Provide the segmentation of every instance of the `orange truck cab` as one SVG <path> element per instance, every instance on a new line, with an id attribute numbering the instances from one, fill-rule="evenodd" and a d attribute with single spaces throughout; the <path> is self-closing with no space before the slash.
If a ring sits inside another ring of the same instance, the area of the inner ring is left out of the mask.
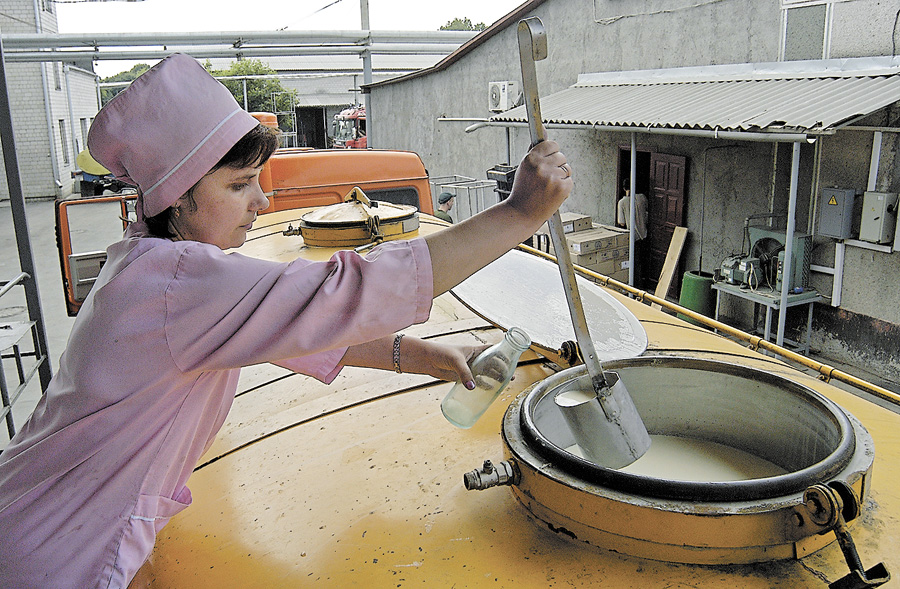
<path id="1" fill-rule="evenodd" d="M 415 152 L 392 150 L 281 148 L 276 151 L 264 167 L 260 176 L 260 184 L 272 204 L 261 213 L 270 213 L 284 210 L 341 203 L 354 187 L 359 187 L 369 199 L 401 205 L 410 205 L 427 214 L 434 213 L 428 173 L 420 157 Z M 277 117 L 273 113 L 253 112 L 254 117 L 267 127 L 278 129 Z M 365 117 L 365 109 L 355 107 L 351 116 L 349 108 L 337 116 L 350 118 Z"/>
<path id="2" fill-rule="evenodd" d="M 264 167 L 260 177 L 260 185 L 272 203 L 262 214 L 291 209 L 340 203 L 353 188 L 358 186 L 371 200 L 414 206 L 423 213 L 434 214 L 428 174 L 420 157 L 414 152 L 389 150 L 320 150 L 304 148 L 278 149 Z"/>

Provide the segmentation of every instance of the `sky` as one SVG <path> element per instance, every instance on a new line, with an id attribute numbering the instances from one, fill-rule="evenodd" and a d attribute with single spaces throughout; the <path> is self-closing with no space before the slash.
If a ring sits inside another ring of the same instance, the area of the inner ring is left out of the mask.
<path id="1" fill-rule="evenodd" d="M 56 3 L 59 33 L 130 32 L 250 31 L 289 30 L 352 30 L 361 28 L 360 0 L 163 0 L 121 1 L 60 0 Z M 488 26 L 522 4 L 526 0 L 452 0 L 448 2 L 429 0 L 368 0 L 371 30 L 436 30 L 455 18 L 468 18 L 475 24 L 484 23 Z M 126 62 L 101 61 L 96 64 L 97 73 L 106 78 L 132 66 Z"/>
<path id="2" fill-rule="evenodd" d="M 343 30 L 360 28 L 360 0 L 219 0 L 66 1 L 60 0 L 56 3 L 60 33 L 113 32 L 253 31 L 260 30 Z M 452 0 L 448 2 L 429 0 L 368 0 L 371 30 L 435 30 L 455 18 L 468 18 L 474 23 L 491 24 L 521 4 L 525 0 Z"/>

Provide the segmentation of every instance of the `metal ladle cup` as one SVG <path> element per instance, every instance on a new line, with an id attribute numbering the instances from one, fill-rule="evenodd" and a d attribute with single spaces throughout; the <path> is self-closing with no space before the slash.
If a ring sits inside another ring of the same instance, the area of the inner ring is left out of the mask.
<path id="1" fill-rule="evenodd" d="M 635 420 L 642 422 L 633 403 L 618 405 L 617 400 L 624 397 L 630 399 L 630 395 L 616 372 L 608 371 L 604 373 L 608 389 L 613 391 L 601 405 L 601 397 L 592 390 L 590 380 L 586 378 L 573 381 L 567 387 L 556 394 L 554 400 L 585 459 L 603 467 L 617 469 L 630 465 L 634 460 L 627 440 L 620 432 L 618 428 L 609 427 L 607 413 L 611 413 L 615 419 L 631 422 Z"/>

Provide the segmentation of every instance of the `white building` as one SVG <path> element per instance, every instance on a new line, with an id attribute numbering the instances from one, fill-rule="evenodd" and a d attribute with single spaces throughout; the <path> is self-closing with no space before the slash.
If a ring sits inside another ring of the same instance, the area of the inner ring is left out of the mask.
<path id="1" fill-rule="evenodd" d="M 6 74 L 19 166 L 25 198 L 65 198 L 75 191 L 76 155 L 85 148 L 87 131 L 94 116 L 99 109 L 97 78 L 94 73 L 69 64 L 58 62 L 39 63 L 6 63 Z M 30 33 L 56 33 L 58 29 L 54 3 L 49 0 L 5 0 L 0 15 L 0 34 Z M 5 175 L 0 175 L 0 200 L 9 198 Z"/>

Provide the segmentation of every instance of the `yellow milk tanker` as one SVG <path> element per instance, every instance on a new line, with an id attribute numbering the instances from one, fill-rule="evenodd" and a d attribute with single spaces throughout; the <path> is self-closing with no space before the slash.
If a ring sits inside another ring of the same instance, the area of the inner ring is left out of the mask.
<path id="1" fill-rule="evenodd" d="M 430 320 L 406 331 L 417 336 L 458 342 L 495 343 L 510 326 L 532 331 L 533 346 L 521 357 L 513 381 L 472 429 L 457 429 L 442 416 L 439 403 L 453 384 L 418 375 L 346 367 L 331 386 L 269 365 L 246 368 L 227 422 L 188 482 L 195 501 L 160 532 L 153 556 L 134 582 L 154 587 L 701 587 L 861 587 L 882 585 L 900 565 L 900 494 L 892 466 L 900 459 L 900 419 L 897 396 L 684 309 L 676 310 L 707 325 L 697 326 L 668 313 L 676 306 L 591 272 L 581 272 L 579 283 L 592 335 L 604 364 L 625 382 L 654 442 L 644 457 L 625 469 L 607 469 L 585 458 L 553 399 L 562 392 L 583 390 L 586 373 L 568 342 L 548 341 L 566 313 L 555 263 L 524 247 L 507 255 L 435 301 Z M 311 208 L 267 214 L 264 226 L 254 228 L 241 252 L 274 260 L 327 259 L 336 248 L 309 246 L 296 229 Z M 884 398 L 889 410 L 824 381 L 840 377 Z M 395 237 L 411 237 L 440 229 L 443 222 L 420 213 L 416 229 Z"/>

